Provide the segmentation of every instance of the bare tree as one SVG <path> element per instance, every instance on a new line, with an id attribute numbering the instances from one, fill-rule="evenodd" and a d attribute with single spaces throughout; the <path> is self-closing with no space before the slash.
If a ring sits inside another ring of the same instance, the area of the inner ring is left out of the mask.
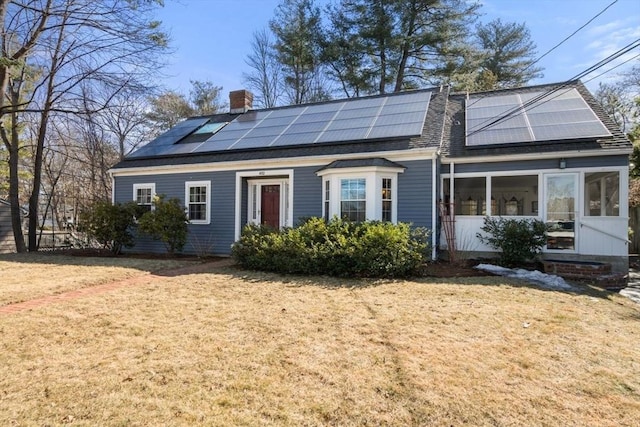
<path id="1" fill-rule="evenodd" d="M 251 43 L 251 52 L 245 61 L 252 71 L 248 73 L 243 73 L 243 78 L 246 85 L 254 94 L 254 100 L 257 106 L 263 108 L 271 108 L 278 105 L 278 101 L 281 96 L 281 68 L 276 56 L 276 52 L 270 34 L 266 29 L 262 29 L 253 33 L 253 39 Z"/>
<path id="2" fill-rule="evenodd" d="M 159 57 L 166 47 L 166 38 L 159 28 L 159 23 L 150 21 L 149 13 L 157 2 L 152 0 L 103 0 L 99 2 L 88 0 L 34 0 L 14 1 L 0 0 L 0 13 L 4 26 L 2 36 L 3 59 L 0 63 L 0 88 L 5 95 L 0 106 L 0 120 L 6 115 L 13 116 L 10 132 L 0 131 L 9 155 L 9 196 L 12 207 L 12 221 L 17 250 L 25 251 L 20 221 L 18 185 L 18 167 L 20 155 L 20 118 L 27 118 L 36 122 L 37 134 L 33 141 L 33 178 L 29 204 L 29 250 L 37 250 L 36 232 L 38 225 L 39 198 L 42 181 L 42 169 L 49 125 L 52 121 L 67 116 L 84 114 L 83 103 L 78 101 L 86 94 L 82 91 L 83 85 L 100 84 L 110 89 L 110 94 L 99 108 L 105 108 L 115 96 L 126 88 L 143 87 L 148 78 L 160 68 Z M 23 92 L 22 77 L 27 69 L 36 69 L 33 89 L 27 94 Z M 16 94 L 23 95 L 23 101 Z"/>

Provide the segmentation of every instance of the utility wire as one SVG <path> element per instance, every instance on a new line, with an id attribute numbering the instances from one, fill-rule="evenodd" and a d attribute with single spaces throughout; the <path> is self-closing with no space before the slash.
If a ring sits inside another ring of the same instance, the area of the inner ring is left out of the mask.
<path id="1" fill-rule="evenodd" d="M 554 46 L 533 62 L 526 67 L 523 71 L 526 70 L 546 56 L 567 41 L 577 33 L 588 25 L 616 3 L 619 1 L 615 0 L 607 6 L 601 11 L 580 27 L 560 42 Z"/>
<path id="2" fill-rule="evenodd" d="M 583 29 L 596 19 L 616 3 L 619 1 L 615 0 L 607 6 L 597 14 L 590 19 L 584 24 L 572 33 L 536 59 L 521 71 L 525 71 L 545 57 L 567 41 L 580 31 Z M 469 106 L 473 105 L 488 95 L 484 95 L 486 96 L 481 97 L 476 100 L 471 104 Z"/>
<path id="3" fill-rule="evenodd" d="M 513 116 L 521 114 L 525 112 L 527 108 L 535 104 L 536 107 L 545 104 L 556 97 L 550 98 L 542 102 L 537 102 L 561 90 L 570 85 L 573 81 L 585 76 L 593 72 L 632 50 L 640 47 L 640 37 L 611 55 L 595 64 L 568 80 L 520 105 L 516 106 L 494 119 L 488 119 L 476 126 L 477 127 L 466 135 L 468 137 L 508 119 Z M 615 67 L 607 71 L 608 72 L 617 67 Z"/>
<path id="4" fill-rule="evenodd" d="M 607 70 L 589 79 L 584 81 L 583 83 L 587 83 L 603 75 L 608 73 L 621 66 L 635 59 L 640 57 L 640 54 L 634 56 Z"/>

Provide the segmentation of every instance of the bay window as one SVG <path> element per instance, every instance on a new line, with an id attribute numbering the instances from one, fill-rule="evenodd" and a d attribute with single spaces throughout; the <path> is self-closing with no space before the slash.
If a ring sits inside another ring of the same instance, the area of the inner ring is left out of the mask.
<path id="1" fill-rule="evenodd" d="M 338 168 L 321 170 L 317 174 L 323 178 L 322 190 L 323 194 L 323 217 L 327 220 L 335 216 L 355 222 L 370 220 L 397 222 L 397 190 L 398 174 L 405 170 L 401 167 L 386 167 L 372 166 L 370 167 Z"/>

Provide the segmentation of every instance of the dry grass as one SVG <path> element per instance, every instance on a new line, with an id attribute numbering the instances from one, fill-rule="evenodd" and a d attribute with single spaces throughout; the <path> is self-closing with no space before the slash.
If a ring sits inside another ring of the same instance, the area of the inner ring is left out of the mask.
<path id="1" fill-rule="evenodd" d="M 448 283 L 427 281 L 372 282 L 290 278 L 227 269 L 216 272 L 161 278 L 150 277 L 139 285 L 21 313 L 0 316 L 0 425 L 106 425 L 110 426 L 185 425 L 512 425 L 605 426 L 636 425 L 640 415 L 640 309 L 618 295 L 590 292 L 575 294 L 544 291 L 499 278 L 452 279 Z"/>
<path id="2" fill-rule="evenodd" d="M 193 264 L 193 262 L 171 260 L 98 257 L 71 257 L 43 253 L 41 254 L 6 254 L 0 255 L 0 306 L 60 293 L 152 272 Z"/>

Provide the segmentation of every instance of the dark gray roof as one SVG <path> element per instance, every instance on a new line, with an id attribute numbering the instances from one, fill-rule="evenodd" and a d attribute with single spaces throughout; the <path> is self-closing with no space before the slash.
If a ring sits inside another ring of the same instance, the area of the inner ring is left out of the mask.
<path id="1" fill-rule="evenodd" d="M 395 162 L 393 162 L 383 158 L 366 158 L 360 159 L 337 160 L 319 169 L 317 172 L 324 170 L 333 169 L 347 168 L 360 167 L 382 167 L 399 168 L 406 169 L 405 167 Z"/>
<path id="2" fill-rule="evenodd" d="M 568 139 L 530 142 L 513 144 L 467 147 L 465 137 L 465 104 L 466 94 L 452 94 L 449 99 L 445 122 L 445 130 L 441 150 L 442 155 L 447 158 L 454 158 L 499 155 L 510 155 L 532 153 L 542 153 L 612 149 L 627 150 L 631 148 L 631 143 L 612 121 L 582 83 L 578 81 L 573 81 L 566 83 L 541 85 L 522 88 L 508 89 L 475 94 L 481 96 L 488 96 L 512 93 L 530 93 L 556 89 L 560 87 L 575 88 L 611 134 L 611 136 L 574 139 Z"/>
<path id="3" fill-rule="evenodd" d="M 400 136 L 369 139 L 360 139 L 296 145 L 249 148 L 197 153 L 187 153 L 174 150 L 173 154 L 161 154 L 145 156 L 130 156 L 114 166 L 113 169 L 186 164 L 192 164 L 265 159 L 288 158 L 296 157 L 358 153 L 366 153 L 384 151 L 405 150 L 419 148 L 438 148 L 444 124 L 444 115 L 448 90 L 430 89 L 413 92 L 427 94 L 429 97 L 426 118 L 421 119 L 421 129 L 416 136 Z M 403 93 L 364 98 L 369 99 L 385 97 L 389 98 L 401 96 Z M 172 146 L 179 146 L 192 136 L 188 135 L 181 140 L 175 142 Z M 316 105 L 326 105 L 329 103 L 321 103 Z"/>

